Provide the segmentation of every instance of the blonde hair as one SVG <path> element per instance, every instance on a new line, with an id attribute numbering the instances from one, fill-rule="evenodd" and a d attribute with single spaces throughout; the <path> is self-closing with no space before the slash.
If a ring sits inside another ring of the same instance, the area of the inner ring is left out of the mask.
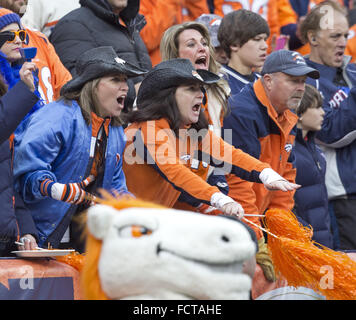
<path id="1" fill-rule="evenodd" d="M 193 21 L 189 21 L 184 23 L 175 25 L 172 26 L 165 31 L 162 37 L 160 44 L 160 52 L 162 61 L 179 58 L 179 43 L 178 39 L 180 34 L 185 30 L 190 29 L 197 30 L 203 37 L 207 42 L 209 48 L 210 56 L 208 70 L 211 72 L 218 74 L 220 70 L 221 66 L 214 58 L 215 51 L 212 45 L 209 32 L 207 28 L 204 24 Z M 226 91 L 227 83 L 225 80 L 221 79 L 220 81 L 216 83 L 209 86 L 213 94 L 218 100 L 222 107 L 223 112 L 225 117 L 228 110 L 228 105 L 227 103 L 228 95 Z"/>

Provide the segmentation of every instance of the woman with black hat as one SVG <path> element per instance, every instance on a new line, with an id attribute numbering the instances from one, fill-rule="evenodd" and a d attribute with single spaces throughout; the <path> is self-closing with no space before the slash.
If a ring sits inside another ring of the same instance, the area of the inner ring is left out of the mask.
<path id="1" fill-rule="evenodd" d="M 252 181 L 263 182 L 267 188 L 278 189 L 286 191 L 295 189 L 299 186 L 289 183 L 265 164 L 226 143 L 208 128 L 208 123 L 201 109 L 202 100 L 204 96 L 202 86 L 208 86 L 220 80 L 217 75 L 206 70 L 195 70 L 191 62 L 186 59 L 172 59 L 158 64 L 144 79 L 139 90 L 137 100 L 137 110 L 128 114 L 128 121 L 132 123 L 125 130 L 128 141 L 124 154 L 124 162 L 123 166 L 129 191 L 139 198 L 172 207 L 183 190 L 203 202 L 213 206 L 227 214 L 243 215 L 243 208 L 235 201 L 223 193 L 215 186 L 211 186 L 199 175 L 199 171 L 204 171 L 208 164 L 218 164 L 226 170 L 231 169 L 234 174 L 236 167 L 242 168 L 245 173 L 244 178 Z"/>
<path id="2" fill-rule="evenodd" d="M 124 174 L 122 170 L 122 154 L 126 141 L 120 118 L 120 114 L 123 108 L 128 89 L 127 78 L 142 75 L 145 71 L 119 58 L 111 47 L 99 47 L 90 50 L 83 54 L 77 63 L 77 76 L 63 86 L 61 92 L 62 98 L 45 106 L 34 114 L 17 150 L 14 161 L 14 172 L 16 186 L 31 211 L 39 233 L 39 245 L 44 246 L 51 245 L 56 248 L 61 241 L 68 244 L 61 247 L 69 246 L 83 252 L 72 216 L 85 209 L 91 203 L 90 198 L 100 188 L 122 192 L 127 192 Z M 66 232 L 70 224 L 71 228 Z"/>

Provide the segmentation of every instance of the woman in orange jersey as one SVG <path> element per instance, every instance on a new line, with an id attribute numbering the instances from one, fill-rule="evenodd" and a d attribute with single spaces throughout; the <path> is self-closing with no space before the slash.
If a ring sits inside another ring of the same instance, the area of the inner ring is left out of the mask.
<path id="1" fill-rule="evenodd" d="M 182 24 L 175 25 L 166 30 L 162 38 L 160 46 L 161 56 L 163 61 L 175 58 L 182 58 L 189 59 L 193 65 L 195 69 L 209 70 L 214 73 L 219 73 L 220 65 L 216 62 L 209 32 L 207 28 L 204 24 L 197 22 L 186 22 Z M 206 91 L 204 99 L 204 111 L 209 123 L 209 129 L 213 131 L 217 136 L 221 136 L 221 128 L 223 119 L 228 112 L 227 100 L 230 93 L 230 88 L 228 84 L 225 80 L 221 79 L 219 81 L 211 85 Z M 213 172 L 211 167 L 207 167 L 199 173 L 205 179 L 212 185 L 218 185 L 220 190 L 227 194 L 228 188 L 225 177 L 218 169 Z M 191 199 L 183 192 L 177 203 L 178 208 L 186 208 L 186 202 L 195 207 L 200 205 Z M 205 210 L 206 205 L 201 205 L 200 209 Z"/>
<path id="2" fill-rule="evenodd" d="M 124 152 L 123 164 L 128 190 L 138 197 L 148 201 L 152 201 L 169 207 L 173 206 L 182 191 L 186 192 L 197 199 L 220 210 L 225 214 L 235 214 L 241 216 L 244 211 L 240 204 L 224 194 L 215 186 L 210 185 L 199 176 L 199 171 L 210 165 L 218 165 L 227 171 L 235 172 L 238 167 L 244 169 L 244 178 L 251 181 L 262 182 L 268 188 L 288 191 L 299 187 L 285 180 L 267 165 L 233 147 L 214 134 L 208 127 L 208 123 L 201 109 L 205 89 L 201 86 L 208 86 L 220 80 L 219 76 L 206 70 L 196 70 L 188 59 L 177 59 L 166 60 L 158 65 L 145 77 L 140 87 L 137 98 L 137 109 L 128 114 L 128 120 L 131 124 L 125 131 L 128 141 L 127 146 Z"/>

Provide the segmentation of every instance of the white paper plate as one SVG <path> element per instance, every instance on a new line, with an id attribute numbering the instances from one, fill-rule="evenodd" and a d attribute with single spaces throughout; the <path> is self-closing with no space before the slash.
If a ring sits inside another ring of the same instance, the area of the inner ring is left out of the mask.
<path id="1" fill-rule="evenodd" d="M 63 249 L 58 249 L 50 250 L 44 249 L 42 250 L 30 250 L 16 251 L 11 251 L 19 257 L 29 258 L 44 257 L 63 256 L 75 251 L 74 249 L 67 249 L 61 250 Z"/>

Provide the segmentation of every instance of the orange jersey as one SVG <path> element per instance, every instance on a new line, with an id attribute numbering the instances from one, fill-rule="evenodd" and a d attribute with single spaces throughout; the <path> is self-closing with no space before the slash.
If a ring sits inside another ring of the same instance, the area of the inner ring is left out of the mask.
<path id="1" fill-rule="evenodd" d="M 53 46 L 45 35 L 40 32 L 31 30 L 27 28 L 26 30 L 29 36 L 29 43 L 23 46 L 26 47 L 37 47 L 37 53 L 34 59 L 32 60 L 36 65 L 38 69 L 39 87 L 39 91 L 43 99 L 48 103 L 57 99 L 60 95 L 60 90 L 63 85 L 72 79 L 70 72 L 66 69 L 60 60 Z"/>
<path id="2" fill-rule="evenodd" d="M 215 8 L 214 13 L 219 15 L 223 17 L 226 14 L 232 11 L 243 9 L 249 10 L 259 14 L 266 20 L 269 26 L 270 30 L 270 37 L 268 41 L 269 47 L 271 44 L 271 37 L 280 35 L 280 28 L 288 24 L 292 23 L 296 23 L 296 16 L 290 4 L 287 0 L 237 0 L 233 1 L 221 0 L 214 0 Z"/>
<path id="3" fill-rule="evenodd" d="M 349 33 L 349 35 L 347 45 L 345 52 L 345 55 L 347 55 L 351 56 L 351 61 L 349 61 L 354 63 L 356 60 L 356 25 L 354 25 L 350 28 Z"/>
<path id="4" fill-rule="evenodd" d="M 233 106 L 231 119 L 224 122 L 224 130 L 228 129 L 233 130 L 233 145 L 245 145 L 244 149 L 255 155 L 259 160 L 270 164 L 272 169 L 289 181 L 295 183 L 296 171 L 290 160 L 291 150 L 295 139 L 295 135 L 291 133 L 297 122 L 298 118 L 295 114 L 288 110 L 279 116 L 269 102 L 260 79 L 254 83 L 253 88 L 246 91 L 241 99 L 245 105 L 251 99 L 251 103 L 248 108 L 251 109 L 251 114 L 256 114 L 255 117 L 244 116 L 246 112 L 245 108 L 241 109 L 239 105 Z M 229 196 L 241 204 L 244 209 L 246 214 L 264 214 L 265 210 L 269 208 L 277 208 L 289 210 L 293 209 L 294 203 L 293 196 L 295 192 L 270 191 L 260 184 L 245 181 L 235 176 L 229 175 L 227 179 L 229 186 Z M 260 224 L 259 218 L 255 217 L 247 217 L 256 224 Z M 262 236 L 261 230 L 252 226 L 255 231 L 258 238 Z M 241 125 L 235 121 L 236 117 L 241 119 Z M 267 113 L 259 110 L 266 108 Z M 244 130 L 244 134 L 240 135 L 241 130 Z M 255 101 L 260 101 L 257 106 Z"/>
<path id="5" fill-rule="evenodd" d="M 147 24 L 142 30 L 140 34 L 148 50 L 153 67 L 161 61 L 160 52 L 159 48 L 161 39 L 164 31 L 174 24 L 179 24 L 186 21 L 194 20 L 202 14 L 205 13 L 209 13 L 209 9 L 205 0 L 190 2 L 182 0 L 141 0 L 140 5 L 140 13 L 145 16 Z"/>
<path id="6" fill-rule="evenodd" d="M 206 130 L 201 142 L 196 144 L 186 135 L 187 130 L 181 131 L 178 139 L 171 129 L 167 120 L 161 119 L 154 121 L 149 121 L 139 124 L 135 123 L 126 128 L 125 133 L 128 140 L 124 154 L 123 169 L 126 177 L 128 190 L 136 196 L 141 199 L 158 203 L 168 207 L 173 207 L 180 194 L 180 190 L 184 190 L 194 197 L 203 201 L 210 202 L 212 196 L 215 192 L 220 192 L 218 188 L 210 185 L 205 181 L 207 172 L 208 163 L 199 158 L 199 154 L 212 156 L 216 160 L 242 168 L 249 172 L 255 171 L 259 172 L 270 166 L 263 163 L 238 149 L 234 148 L 215 135 L 210 130 Z"/>

